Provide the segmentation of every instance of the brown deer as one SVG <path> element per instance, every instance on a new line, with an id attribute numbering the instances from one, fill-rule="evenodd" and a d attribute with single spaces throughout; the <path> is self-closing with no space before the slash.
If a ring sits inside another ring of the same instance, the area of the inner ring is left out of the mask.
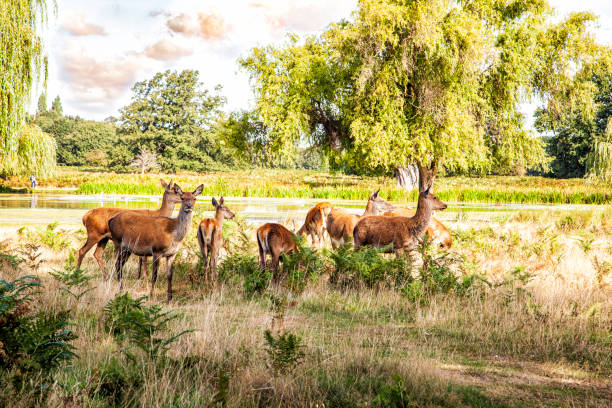
<path id="1" fill-rule="evenodd" d="M 298 235 L 310 234 L 313 245 L 323 245 L 323 238 L 327 223 L 327 217 L 334 207 L 328 202 L 322 202 L 317 204 L 308 211 L 303 226 L 295 233 Z"/>
<path id="2" fill-rule="evenodd" d="M 132 253 L 139 256 L 153 256 L 152 279 L 150 297 L 152 297 L 157 275 L 159 263 L 162 257 L 166 258 L 167 279 L 168 283 L 167 292 L 168 303 L 172 298 L 172 265 L 181 243 L 187 234 L 191 225 L 193 213 L 193 207 L 196 201 L 196 197 L 201 194 L 204 185 L 200 185 L 194 192 L 183 192 L 179 186 L 175 184 L 174 189 L 181 199 L 181 207 L 177 218 L 162 217 L 160 216 L 154 217 L 132 212 L 121 212 L 108 221 L 112 239 L 116 249 L 116 271 L 122 290 L 122 270 L 125 263 Z"/>
<path id="3" fill-rule="evenodd" d="M 212 275 L 212 281 L 216 281 L 216 273 L 218 253 L 223 244 L 222 226 L 224 219 L 232 219 L 235 215 L 229 208 L 224 205 L 224 197 L 220 198 L 219 203 L 213 196 L 212 204 L 216 210 L 215 213 L 215 218 L 205 218 L 200 223 L 197 232 L 197 238 L 203 258 L 205 266 L 205 281 L 208 281 L 208 272 L 211 271 Z"/>
<path id="4" fill-rule="evenodd" d="M 426 231 L 426 233 L 431 243 L 439 245 L 442 249 L 450 249 L 452 245 L 452 236 L 450 232 L 439 220 L 432 216 Z M 415 211 L 410 209 L 402 208 L 398 208 L 391 212 L 385 212 L 383 216 L 394 216 L 411 217 L 415 215 Z"/>
<path id="5" fill-rule="evenodd" d="M 164 180 L 160 180 L 161 184 L 164 188 L 161 207 L 157 210 L 136 210 L 120 208 L 110 208 L 102 207 L 89 210 L 83 217 L 82 220 L 87 232 L 87 241 L 79 251 L 76 269 L 79 269 L 85 255 L 93 246 L 97 244 L 94 256 L 102 270 L 104 278 L 108 279 L 102 257 L 103 252 L 110 237 L 110 232 L 108 228 L 108 221 L 113 217 L 122 212 L 127 211 L 149 216 L 171 216 L 176 204 L 181 202 L 179 195 L 174 192 L 172 179 L 168 185 Z M 140 278 L 142 269 L 146 270 L 146 257 L 141 257 L 140 260 L 138 277 Z"/>
<path id="6" fill-rule="evenodd" d="M 410 252 L 415 248 L 420 238 L 426 231 L 429 225 L 432 214 L 434 210 L 443 210 L 447 208 L 447 205 L 439 200 L 430 190 L 432 186 L 428 186 L 425 190 L 420 192 L 416 214 L 412 217 L 396 216 L 398 217 L 378 216 L 363 217 L 356 225 L 353 234 L 355 251 L 365 245 L 370 245 L 378 248 L 382 248 L 393 243 L 393 250 L 398 255 L 404 252 Z"/>
<path id="7" fill-rule="evenodd" d="M 361 216 L 349 213 L 344 210 L 337 208 L 332 209 L 327 218 L 327 231 L 333 247 L 335 248 L 348 242 L 353 236 L 353 231 L 358 221 L 364 217 L 373 216 L 389 211 L 395 210 L 394 206 L 378 196 L 380 188 L 370 195 L 365 211 Z"/>
<path id="8" fill-rule="evenodd" d="M 260 266 L 262 270 L 266 269 L 266 257 L 269 253 L 272 257 L 272 269 L 275 274 L 278 271 L 280 255 L 287 254 L 297 251 L 298 249 L 294 241 L 292 232 L 280 224 L 274 223 L 266 223 L 258 228 L 256 232 L 258 246 L 259 250 Z"/>

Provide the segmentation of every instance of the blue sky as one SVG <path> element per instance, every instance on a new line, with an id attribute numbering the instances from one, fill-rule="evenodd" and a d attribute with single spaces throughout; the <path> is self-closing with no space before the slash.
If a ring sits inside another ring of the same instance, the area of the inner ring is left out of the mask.
<path id="1" fill-rule="evenodd" d="M 118 109 L 130 101 L 130 87 L 137 81 L 149 78 L 156 72 L 167 69 L 197 69 L 205 86 L 211 88 L 218 84 L 223 86 L 223 94 L 229 99 L 225 109 L 230 110 L 250 107 L 252 97 L 247 75 L 238 69 L 237 58 L 247 54 L 252 47 L 283 42 L 288 32 L 306 35 L 323 31 L 328 24 L 350 16 L 356 5 L 356 0 L 235 0 L 217 1 L 201 0 L 149 1 L 137 0 L 122 1 L 112 0 L 57 0 L 57 15 L 50 18 L 43 34 L 49 57 L 49 77 L 47 90 L 49 103 L 57 94 L 61 96 L 65 113 L 98 120 L 118 113 Z M 580 2 L 565 0 L 549 0 L 550 4 L 557 9 L 559 17 L 576 10 L 589 10 L 600 16 L 599 25 L 594 31 L 599 41 L 612 45 L 612 0 L 587 0 Z M 527 105 L 524 110 L 529 113 L 534 107 Z"/>

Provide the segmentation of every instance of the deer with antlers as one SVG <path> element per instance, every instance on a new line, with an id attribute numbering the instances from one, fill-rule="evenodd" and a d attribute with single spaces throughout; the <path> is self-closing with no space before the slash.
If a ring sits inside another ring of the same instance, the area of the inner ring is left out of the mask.
<path id="1" fill-rule="evenodd" d="M 200 223 L 197 232 L 197 238 L 203 258 L 205 266 L 205 281 L 208 281 L 208 273 L 211 272 L 212 276 L 211 278 L 213 282 L 216 280 L 217 261 L 219 249 L 223 246 L 222 226 L 225 219 L 232 219 L 235 215 L 228 207 L 224 205 L 224 197 L 220 198 L 219 203 L 213 196 L 212 204 L 215 209 L 215 218 L 204 218 Z"/>
<path id="2" fill-rule="evenodd" d="M 436 168 L 434 163 L 431 169 L 423 169 L 419 163 L 420 180 L 418 204 L 416 214 L 412 217 L 397 216 L 393 217 L 383 216 L 371 216 L 362 218 L 357 224 L 353 232 L 354 245 L 356 250 L 363 246 L 368 245 L 379 248 L 383 248 L 391 244 L 396 254 L 413 251 L 419 240 L 425 233 L 429 225 L 433 211 L 446 209 L 447 205 L 438 199 L 431 191 Z"/>
<path id="3" fill-rule="evenodd" d="M 295 233 L 298 235 L 302 235 L 307 234 L 311 236 L 312 244 L 323 246 L 323 238 L 327 223 L 327 218 L 334 207 L 328 202 L 322 202 L 317 204 L 308 211 L 303 226 Z"/>
<path id="4" fill-rule="evenodd" d="M 173 182 L 167 183 L 162 179 L 159 179 L 164 190 L 161 207 L 157 210 L 137 210 L 118 208 L 110 208 L 102 207 L 89 210 L 84 216 L 82 220 L 87 232 L 87 241 L 79 251 L 76 269 L 80 268 L 84 257 L 91 248 L 97 244 L 97 248 L 94 252 L 94 256 L 102 270 L 104 278 L 108 279 L 102 257 L 103 252 L 110 238 L 110 232 L 108 226 L 108 221 L 121 212 L 127 211 L 147 216 L 160 216 L 167 217 L 171 216 L 176 204 L 181 202 L 179 195 L 173 190 Z M 138 277 L 140 278 L 143 268 L 146 274 L 146 257 L 140 257 Z"/>
<path id="5" fill-rule="evenodd" d="M 125 263 L 131 254 L 142 256 L 153 256 L 152 277 L 150 296 L 152 297 L 157 275 L 159 263 L 162 257 L 166 258 L 167 279 L 168 283 L 167 290 L 167 297 L 168 303 L 172 298 L 172 265 L 181 243 L 190 229 L 196 197 L 202 193 L 203 185 L 201 185 L 192 192 L 183 192 L 179 186 L 175 184 L 174 189 L 181 200 L 181 207 L 177 218 L 172 218 L 159 216 L 154 217 L 132 212 L 122 212 L 109 220 L 108 225 L 116 251 L 116 262 L 115 266 L 120 285 L 122 289 L 122 270 Z"/>
<path id="6" fill-rule="evenodd" d="M 378 215 L 385 212 L 394 210 L 395 206 L 378 196 L 380 188 L 371 194 L 368 200 L 365 211 L 361 216 L 349 213 L 344 210 L 334 207 L 330 212 L 327 218 L 327 231 L 333 247 L 335 248 L 348 242 L 353 236 L 353 231 L 359 220 L 365 217 Z"/>

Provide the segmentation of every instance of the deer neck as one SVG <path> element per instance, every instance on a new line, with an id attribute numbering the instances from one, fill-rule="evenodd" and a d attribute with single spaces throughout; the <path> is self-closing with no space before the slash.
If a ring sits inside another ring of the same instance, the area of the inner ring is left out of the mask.
<path id="1" fill-rule="evenodd" d="M 161 206 L 158 212 L 160 216 L 170 217 L 171 216 L 174 209 L 174 205 L 170 203 L 168 199 L 166 194 L 164 194 L 162 198 L 162 201 Z"/>
<path id="2" fill-rule="evenodd" d="M 215 213 L 215 219 L 219 226 L 222 226 L 224 220 L 224 216 L 221 210 L 217 209 Z"/>
<path id="3" fill-rule="evenodd" d="M 194 211 L 186 212 L 182 206 L 178 216 L 177 221 L 176 228 L 174 232 L 174 240 L 178 242 L 183 240 L 187 234 L 190 228 L 192 220 L 193 212 Z"/>
<path id="4" fill-rule="evenodd" d="M 360 217 L 373 216 L 377 215 L 377 211 L 375 207 L 375 206 L 371 200 L 368 200 L 368 202 L 365 210 L 362 216 Z"/>
<path id="5" fill-rule="evenodd" d="M 421 235 L 427 230 L 433 211 L 431 204 L 423 198 L 419 197 L 417 209 L 416 214 L 412 217 L 415 221 L 415 231 L 417 235 Z"/>

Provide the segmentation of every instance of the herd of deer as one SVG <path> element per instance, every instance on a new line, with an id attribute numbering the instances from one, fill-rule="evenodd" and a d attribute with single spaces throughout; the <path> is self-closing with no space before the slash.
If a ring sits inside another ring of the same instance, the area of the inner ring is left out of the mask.
<path id="1" fill-rule="evenodd" d="M 98 208 L 88 211 L 82 219 L 87 232 L 87 241 L 79 251 L 76 269 L 80 268 L 83 258 L 93 246 L 97 245 L 94 256 L 101 268 L 104 278 L 108 279 L 102 257 L 105 246 L 111 238 L 115 248 L 115 270 L 122 289 L 122 269 L 130 254 L 140 256 L 138 276 L 146 272 L 146 257 L 153 256 L 151 296 L 155 285 L 160 259 L 166 257 L 167 286 L 167 300 L 172 300 L 172 265 L 181 243 L 190 229 L 196 197 L 202 193 L 203 184 L 191 192 L 184 192 L 177 184 L 161 181 L 164 191 L 160 210 L 130 210 L 118 208 Z M 370 195 L 365 211 L 361 216 L 349 213 L 326 202 L 319 203 L 308 211 L 303 226 L 297 231 L 298 235 L 310 234 L 313 245 L 322 245 L 325 231 L 329 235 L 333 248 L 353 240 L 355 249 L 368 245 L 379 248 L 390 247 L 397 254 L 413 250 L 422 236 L 426 233 L 430 240 L 444 248 L 450 248 L 452 241 L 450 233 L 432 214 L 434 210 L 444 210 L 447 206 L 431 193 L 431 182 L 420 188 L 416 213 L 404 208 L 397 208 L 380 197 L 378 189 Z M 223 243 L 222 226 L 224 220 L 233 218 L 234 214 L 225 204 L 222 196 L 219 201 L 212 197 L 212 203 L 215 208 L 215 217 L 203 219 L 198 226 L 197 238 L 205 264 L 205 280 L 215 280 L 218 254 Z M 265 270 L 267 254 L 272 256 L 271 268 L 276 271 L 281 256 L 298 250 L 290 230 L 278 223 L 266 223 L 257 229 L 256 234 L 261 268 Z M 170 218 L 176 203 L 182 204 L 177 218 Z"/>

